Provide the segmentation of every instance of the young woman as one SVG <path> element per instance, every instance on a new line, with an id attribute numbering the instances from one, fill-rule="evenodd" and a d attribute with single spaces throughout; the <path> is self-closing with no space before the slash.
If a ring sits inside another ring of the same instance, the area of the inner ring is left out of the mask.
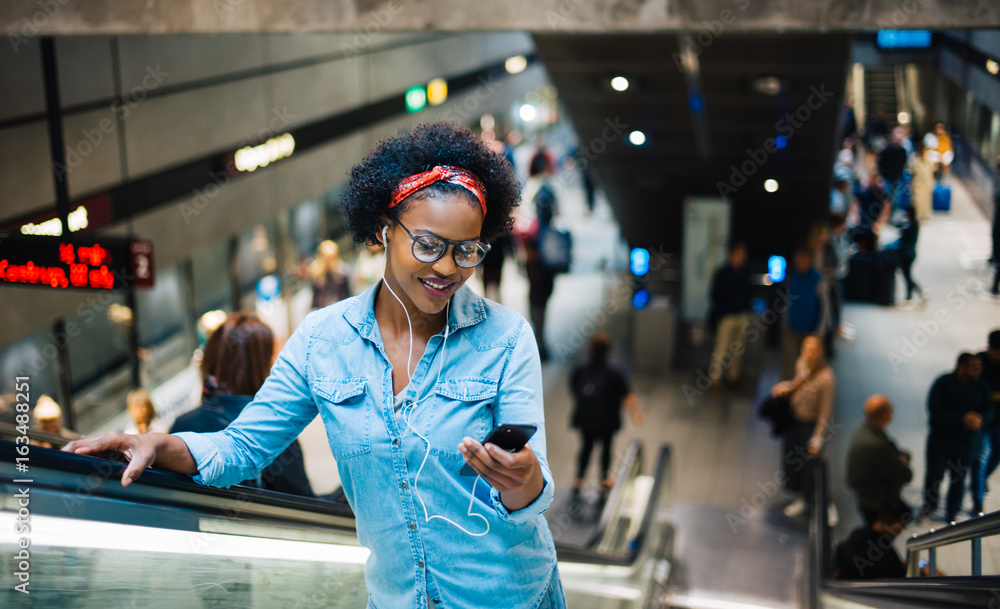
<path id="1" fill-rule="evenodd" d="M 784 514 L 793 519 L 807 510 L 813 498 L 812 469 L 809 460 L 819 455 L 827 435 L 827 428 L 832 412 L 836 380 L 832 369 L 824 359 L 822 341 L 818 336 L 811 335 L 802 340 L 800 354 L 795 367 L 795 377 L 791 380 L 779 382 L 772 388 L 771 395 L 777 397 L 784 396 L 789 398 L 793 421 L 783 439 L 781 467 L 784 475 L 786 488 L 796 494 L 796 499 L 784 509 Z M 828 507 L 830 521 L 838 520 L 832 502 Z"/>
<path id="2" fill-rule="evenodd" d="M 288 341 L 255 399 L 227 429 L 219 433 L 129 436 L 114 434 L 70 444 L 67 449 L 84 454 L 111 448 L 130 451 L 132 460 L 122 479 L 127 485 L 149 464 L 194 475 L 196 481 L 223 487 L 254 476 L 318 414 L 322 417 L 348 500 L 356 513 L 359 541 L 372 551 L 366 571 L 370 608 L 520 607 L 565 608 L 552 538 L 542 514 L 552 501 L 553 483 L 546 456 L 540 361 L 532 330 L 521 316 L 479 297 L 464 285 L 495 239 L 509 230 L 520 189 L 508 161 L 487 149 L 469 130 L 437 122 L 408 130 L 381 142 L 351 173 L 344 198 L 346 220 L 357 242 L 386 244 L 384 279 L 364 293 L 310 314 Z M 495 424 L 529 424 L 538 427 L 529 445 L 514 454 L 479 442 Z M 466 462 L 480 477 L 459 475 Z"/>

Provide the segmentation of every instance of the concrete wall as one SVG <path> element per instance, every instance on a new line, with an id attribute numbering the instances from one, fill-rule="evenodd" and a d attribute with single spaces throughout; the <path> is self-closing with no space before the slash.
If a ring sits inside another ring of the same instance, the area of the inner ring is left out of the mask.
<path id="1" fill-rule="evenodd" d="M 264 131 L 275 133 L 391 95 L 436 76 L 456 74 L 534 49 L 530 37 L 520 34 L 414 36 L 384 33 L 361 47 L 344 45 L 348 37 L 328 34 L 192 36 L 137 36 L 58 39 L 57 43 L 67 155 L 76 151 L 81 160 L 68 174 L 72 198 L 221 149 L 232 148 Z M 210 191 L 207 205 L 192 206 L 197 193 L 106 229 L 105 234 L 133 234 L 153 241 L 156 266 L 167 268 L 275 216 L 280 211 L 342 184 L 348 171 L 379 138 L 396 132 L 401 126 L 443 118 L 463 123 L 476 122 L 482 113 L 502 111 L 520 95 L 546 81 L 541 67 L 501 81 L 495 88 L 451 97 L 446 104 L 369 127 Z M 0 44 L 0 75 L 17 74 L 16 83 L 0 101 L 0 220 L 54 206 L 37 40 L 15 52 Z M 86 302 L 93 294 L 2 286 L 0 290 L 0 306 L 8 316 L 0 328 L 0 349 L 44 327 Z M 134 91 L 131 103 L 111 107 L 112 96 Z"/>

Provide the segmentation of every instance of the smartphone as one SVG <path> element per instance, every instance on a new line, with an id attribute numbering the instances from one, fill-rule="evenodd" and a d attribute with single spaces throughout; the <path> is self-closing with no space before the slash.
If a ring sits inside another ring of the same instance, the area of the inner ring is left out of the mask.
<path id="1" fill-rule="evenodd" d="M 493 428 L 481 443 L 491 443 L 508 452 L 516 452 L 525 446 L 537 429 L 535 425 L 519 424 L 503 424 Z M 460 475 L 467 476 L 477 476 L 477 472 L 467 463 L 460 469 Z"/>

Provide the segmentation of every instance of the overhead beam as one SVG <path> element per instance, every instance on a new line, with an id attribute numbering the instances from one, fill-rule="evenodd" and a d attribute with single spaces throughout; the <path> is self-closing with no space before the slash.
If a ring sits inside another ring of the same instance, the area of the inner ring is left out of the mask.
<path id="1" fill-rule="evenodd" d="M 724 32 L 802 32 L 842 30 L 984 28 L 1000 26 L 1000 3 L 980 0 L 862 0 L 855 2 L 834 0 L 609 0 L 600 3 L 587 0 L 516 0 L 497 2 L 461 0 L 172 0 L 117 0 L 113 2 L 84 2 L 72 0 L 6 0 L 0 4 L 0 29 L 15 45 L 19 40 L 42 35 L 328 31 L 354 34 L 345 38 L 345 45 L 361 45 L 385 31 L 436 31 L 521 30 L 536 32 L 645 32 L 684 31 L 700 34 L 703 47 Z"/>

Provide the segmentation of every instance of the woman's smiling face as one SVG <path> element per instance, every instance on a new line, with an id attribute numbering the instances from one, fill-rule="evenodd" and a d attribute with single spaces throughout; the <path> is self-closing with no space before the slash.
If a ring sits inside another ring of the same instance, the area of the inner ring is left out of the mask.
<path id="1" fill-rule="evenodd" d="M 434 315 L 443 311 L 449 299 L 475 272 L 475 268 L 463 268 L 456 265 L 453 255 L 454 246 L 449 246 L 438 260 L 430 263 L 421 262 L 412 255 L 412 239 L 400 223 L 390 222 L 387 234 L 387 257 L 386 280 L 410 311 L 412 307 L 426 314 Z M 431 233 L 453 241 L 479 240 L 483 223 L 483 213 L 479 202 L 470 195 L 432 191 L 417 199 L 407 201 L 406 208 L 399 216 L 399 220 L 415 235 Z"/>

